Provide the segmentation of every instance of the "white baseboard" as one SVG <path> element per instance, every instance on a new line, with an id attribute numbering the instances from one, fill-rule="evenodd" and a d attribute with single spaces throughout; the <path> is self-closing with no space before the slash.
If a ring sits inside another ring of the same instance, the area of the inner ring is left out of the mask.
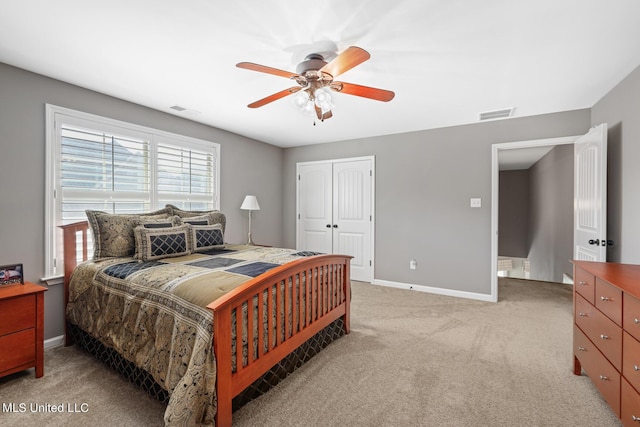
<path id="1" fill-rule="evenodd" d="M 52 348 L 59 347 L 64 345 L 65 339 L 64 334 L 59 336 L 48 339 L 44 341 L 44 350 L 47 350 Z"/>
<path id="2" fill-rule="evenodd" d="M 374 279 L 375 280 L 371 283 L 375 285 L 391 287 L 409 290 L 430 293 L 435 294 L 483 301 L 488 302 L 496 302 L 490 294 L 483 294 L 440 288 L 396 282 L 384 280 Z"/>

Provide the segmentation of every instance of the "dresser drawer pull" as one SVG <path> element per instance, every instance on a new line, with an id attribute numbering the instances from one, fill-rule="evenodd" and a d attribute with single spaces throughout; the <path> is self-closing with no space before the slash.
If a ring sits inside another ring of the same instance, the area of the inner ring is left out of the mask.
<path id="1" fill-rule="evenodd" d="M 606 335 L 602 334 L 601 333 L 600 338 L 604 340 L 608 340 L 610 338 Z"/>
<path id="2" fill-rule="evenodd" d="M 587 314 L 583 312 L 580 312 L 579 311 L 578 316 L 583 317 L 587 317 Z"/>
<path id="3" fill-rule="evenodd" d="M 637 416 L 633 415 L 631 417 L 633 421 L 640 422 L 640 417 L 635 417 Z"/>
<path id="4" fill-rule="evenodd" d="M 580 346 L 579 345 L 578 350 L 583 352 L 586 351 L 585 347 Z"/>
<path id="5" fill-rule="evenodd" d="M 600 374 L 599 378 L 604 381 L 608 381 L 610 379 L 607 376 L 601 375 Z"/>
<path id="6" fill-rule="evenodd" d="M 601 300 L 607 302 L 605 301 L 610 301 L 610 298 L 603 296 L 601 296 Z"/>
<path id="7" fill-rule="evenodd" d="M 634 365 L 633 367 L 634 371 L 640 371 L 640 367 L 638 365 Z"/>
<path id="8" fill-rule="evenodd" d="M 634 320 L 635 325 L 636 324 L 640 324 L 640 319 L 636 318 Z"/>
<path id="9" fill-rule="evenodd" d="M 587 284 L 587 282 L 583 281 L 579 281 L 579 285 L 584 286 L 588 285 Z"/>

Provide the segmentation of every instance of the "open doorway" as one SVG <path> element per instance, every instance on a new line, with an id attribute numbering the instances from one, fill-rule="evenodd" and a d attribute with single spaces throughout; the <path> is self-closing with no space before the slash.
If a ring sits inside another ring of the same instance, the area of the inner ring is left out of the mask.
<path id="1" fill-rule="evenodd" d="M 554 162 L 547 160 L 545 164 L 539 166 L 535 164 L 543 157 L 566 157 L 568 153 L 573 160 L 573 143 L 578 136 L 497 144 L 493 144 L 492 153 L 492 296 L 497 301 L 499 272 L 509 270 L 511 276 L 528 279 L 551 281 L 563 281 L 563 275 L 554 270 L 562 271 L 567 266 L 556 266 L 551 254 L 544 251 L 544 247 L 550 239 L 556 238 L 553 228 L 565 229 L 567 224 L 549 225 L 549 221 L 557 220 L 556 216 L 564 217 L 566 222 L 566 214 L 558 215 L 545 209 L 544 204 L 553 205 L 552 201 L 541 199 L 540 189 L 552 185 L 554 179 L 545 168 L 553 167 Z M 511 221 L 499 223 L 500 215 L 500 196 L 502 190 L 503 196 L 512 198 Z M 572 203 L 573 199 L 572 182 L 569 191 L 569 238 L 565 237 L 567 248 L 560 248 L 560 252 L 568 250 L 570 254 L 573 249 Z M 532 272 L 531 261 L 536 262 L 537 271 Z M 510 185 L 501 185 L 501 176 L 503 181 L 508 179 Z M 573 169 L 571 164 L 570 177 L 571 181 L 573 176 Z M 499 236 L 499 230 L 503 233 L 508 235 Z M 568 255 L 567 262 L 572 257 Z M 549 193 L 554 194 L 553 188 Z"/>

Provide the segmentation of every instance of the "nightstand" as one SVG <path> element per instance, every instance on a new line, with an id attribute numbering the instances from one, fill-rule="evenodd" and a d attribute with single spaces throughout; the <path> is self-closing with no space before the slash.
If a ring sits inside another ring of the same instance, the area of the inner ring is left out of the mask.
<path id="1" fill-rule="evenodd" d="M 43 377 L 44 335 L 44 292 L 48 289 L 25 281 L 25 285 L 7 285 L 0 287 L 0 377 L 34 367 L 36 378 Z"/>

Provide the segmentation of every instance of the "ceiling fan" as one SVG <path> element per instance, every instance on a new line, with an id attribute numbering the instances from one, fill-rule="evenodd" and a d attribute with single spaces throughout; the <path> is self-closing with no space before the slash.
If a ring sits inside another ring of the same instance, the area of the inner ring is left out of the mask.
<path id="1" fill-rule="evenodd" d="M 292 94 L 299 93 L 295 100 L 296 105 L 304 112 L 314 114 L 322 121 L 332 117 L 331 91 L 387 102 L 393 99 L 395 94 L 391 91 L 334 80 L 338 76 L 371 58 L 370 54 L 365 50 L 355 46 L 351 46 L 328 63 L 323 55 L 316 53 L 309 54 L 296 68 L 296 73 L 286 71 L 249 62 L 239 62 L 236 67 L 288 78 L 295 81 L 298 85 L 283 90 L 249 104 L 248 108 L 257 108 Z"/>

